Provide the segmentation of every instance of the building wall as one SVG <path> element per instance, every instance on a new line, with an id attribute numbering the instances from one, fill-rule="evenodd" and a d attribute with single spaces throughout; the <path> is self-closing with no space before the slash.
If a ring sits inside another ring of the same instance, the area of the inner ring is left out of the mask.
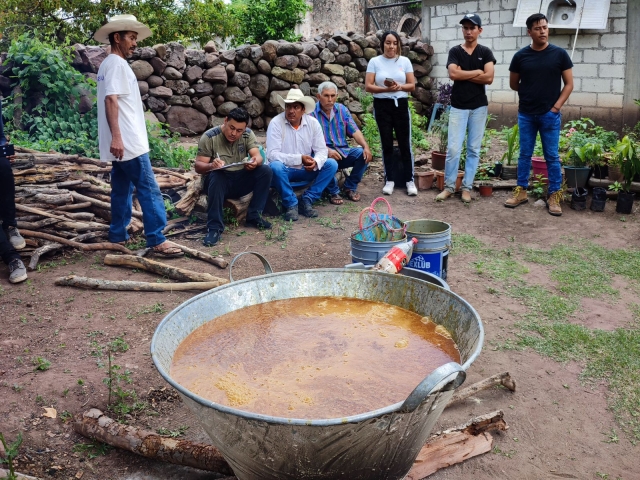
<path id="1" fill-rule="evenodd" d="M 579 32 L 573 58 L 574 90 L 562 111 L 565 120 L 583 117 L 590 117 L 609 129 L 621 130 L 623 125 L 622 119 L 627 51 L 627 0 L 612 0 L 606 30 L 583 30 Z M 446 62 L 449 48 L 463 42 L 459 21 L 464 14 L 474 12 L 481 16 L 484 26 L 479 42 L 491 48 L 498 62 L 494 82 L 487 89 L 490 112 L 498 116 L 497 123 L 504 125 L 514 124 L 517 113 L 517 94 L 509 88 L 509 64 L 515 52 L 531 43 L 525 28 L 512 27 L 517 0 L 475 0 L 430 7 L 431 21 L 431 44 L 434 49 L 432 77 L 440 81 L 448 81 Z M 549 42 L 566 49 L 571 56 L 575 34 L 575 30 L 551 29 Z"/>
<path id="2" fill-rule="evenodd" d="M 352 31 L 359 33 L 364 33 L 364 9 L 362 0 L 306 0 L 312 7 L 312 11 L 307 14 L 304 22 L 297 27 L 297 32 L 305 38 L 310 39 L 316 36 L 326 33 L 332 33 L 341 31 L 345 32 Z"/>

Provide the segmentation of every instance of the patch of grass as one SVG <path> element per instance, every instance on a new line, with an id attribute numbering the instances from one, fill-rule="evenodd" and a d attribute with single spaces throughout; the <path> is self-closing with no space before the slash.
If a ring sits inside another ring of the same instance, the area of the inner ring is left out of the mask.
<path id="1" fill-rule="evenodd" d="M 543 287 L 539 285 L 528 285 L 520 284 L 507 289 L 508 294 L 513 297 L 519 299 L 528 307 L 529 311 L 525 314 L 525 318 L 531 321 L 537 321 L 541 319 L 549 321 L 562 321 L 575 312 L 579 306 L 579 300 L 572 298 L 553 294 Z"/>
<path id="2" fill-rule="evenodd" d="M 37 371 L 44 371 L 48 370 L 51 366 L 51 362 L 46 359 L 46 358 L 37 356 L 32 361 L 32 362 L 35 367 L 34 370 Z"/>
<path id="3" fill-rule="evenodd" d="M 100 456 L 107 455 L 113 448 L 112 446 L 94 440 L 90 443 L 81 443 L 75 444 L 73 448 L 73 452 L 77 453 L 81 453 L 85 454 L 88 459 L 92 459 L 96 458 Z"/>
<path id="4" fill-rule="evenodd" d="M 454 255 L 470 253 L 480 254 L 486 250 L 486 246 L 479 240 L 472 235 L 466 234 L 452 233 L 452 239 L 453 247 L 450 254 Z"/>
<path id="5" fill-rule="evenodd" d="M 184 435 L 189 428 L 188 426 L 181 426 L 176 430 L 172 430 L 165 428 L 160 428 L 156 430 L 156 433 L 160 435 L 172 437 L 170 438 L 176 438 Z"/>
<path id="6" fill-rule="evenodd" d="M 138 313 L 144 314 L 159 313 L 163 313 L 166 311 L 164 307 L 164 304 L 158 302 L 152 305 L 141 308 L 143 309 Z"/>

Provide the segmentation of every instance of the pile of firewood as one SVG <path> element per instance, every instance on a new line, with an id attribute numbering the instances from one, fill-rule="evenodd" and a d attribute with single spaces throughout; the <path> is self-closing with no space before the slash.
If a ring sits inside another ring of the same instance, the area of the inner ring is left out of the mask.
<path id="1" fill-rule="evenodd" d="M 32 256 L 28 268 L 34 270 L 41 256 L 67 246 L 83 250 L 110 250 L 131 253 L 126 247 L 108 242 L 107 237 L 111 215 L 109 175 L 111 171 L 111 163 L 81 156 L 47 153 L 16 147 L 16 159 L 12 165 L 16 187 L 15 196 L 18 226 L 28 245 L 20 253 Z M 202 226 L 188 226 L 189 217 L 200 197 L 201 180 L 199 175 L 181 170 L 153 167 L 156 179 L 166 199 L 175 200 L 176 212 L 183 216 L 169 221 L 164 233 L 171 236 L 171 230 L 185 231 L 202 229 Z M 128 230 L 131 235 L 143 233 L 142 212 L 139 204 L 134 197 L 132 217 Z"/>

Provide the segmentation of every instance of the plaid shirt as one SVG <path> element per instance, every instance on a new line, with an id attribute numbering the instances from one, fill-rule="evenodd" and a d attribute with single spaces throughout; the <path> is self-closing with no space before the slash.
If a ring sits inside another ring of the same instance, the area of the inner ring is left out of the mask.
<path id="1" fill-rule="evenodd" d="M 324 134 L 327 146 L 338 151 L 343 157 L 347 157 L 349 152 L 350 147 L 347 142 L 347 136 L 351 137 L 359 130 L 347 107 L 339 103 L 334 104 L 330 119 L 322 109 L 320 102 L 317 102 L 315 110 L 310 115 L 316 118 L 322 127 Z"/>

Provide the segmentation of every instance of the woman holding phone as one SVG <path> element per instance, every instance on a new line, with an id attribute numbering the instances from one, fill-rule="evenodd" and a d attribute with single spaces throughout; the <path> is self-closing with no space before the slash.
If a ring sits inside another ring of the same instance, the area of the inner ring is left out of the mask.
<path id="1" fill-rule="evenodd" d="M 401 49 L 401 41 L 399 35 L 393 31 L 385 31 L 382 36 L 383 48 L 383 54 L 370 59 L 366 73 L 365 84 L 366 91 L 372 93 L 374 97 L 374 116 L 376 120 L 381 138 L 382 152 L 386 183 L 382 191 L 387 195 L 392 195 L 396 183 L 405 183 L 408 195 L 413 196 L 418 194 L 414 182 L 414 161 L 411 143 L 411 121 L 407 95 L 415 90 L 415 79 L 412 66 L 409 59 L 400 55 Z M 399 147 L 402 165 L 403 178 L 396 178 L 395 166 L 393 162 L 393 135 L 394 131 Z"/>

